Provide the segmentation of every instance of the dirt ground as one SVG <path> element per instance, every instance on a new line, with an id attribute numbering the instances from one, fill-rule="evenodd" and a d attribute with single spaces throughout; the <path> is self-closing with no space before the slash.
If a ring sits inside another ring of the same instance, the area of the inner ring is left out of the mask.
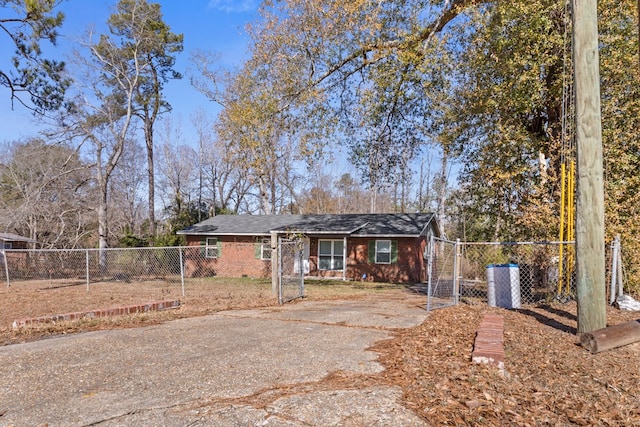
<path id="1" fill-rule="evenodd" d="M 484 304 L 465 304 L 433 311 L 424 323 L 416 327 L 394 331 L 394 338 L 380 342 L 371 349 L 379 353 L 379 361 L 386 369 L 381 373 L 351 377 L 335 375 L 325 380 L 326 387 L 367 387 L 381 384 L 399 386 L 403 391 L 402 402 L 430 425 L 505 425 L 528 426 L 587 425 L 640 426 L 640 343 L 593 355 L 579 346 L 576 334 L 576 304 L 551 302 L 514 310 L 491 309 Z M 107 283 L 96 285 L 87 293 L 84 286 L 33 286 L 29 289 L 6 288 L 0 291 L 0 345 L 32 340 L 47 335 L 99 329 L 130 327 L 162 322 L 176 318 L 197 316 L 227 309 L 261 307 L 277 304 L 267 282 L 243 280 L 238 282 L 223 282 L 189 288 L 186 297 L 181 297 L 180 286 L 154 283 L 142 284 Z M 142 302 L 152 299 L 180 299 L 184 305 L 178 310 L 110 319 L 90 320 L 15 330 L 10 326 L 14 318 L 59 313 L 83 309 Z M 497 312 L 505 316 L 505 375 L 487 366 L 471 363 L 471 354 L 476 331 L 482 317 L 486 312 Z M 376 294 L 381 297 L 408 290 L 373 284 L 343 284 L 320 283 L 307 285 L 307 299 L 360 299 Z M 608 325 L 616 324 L 640 318 L 640 313 L 624 312 L 608 307 Z"/>
<path id="2" fill-rule="evenodd" d="M 112 328 L 142 326 L 178 318 L 206 315 L 224 310 L 258 308 L 278 305 L 277 297 L 272 296 L 271 280 L 247 278 L 213 278 L 187 279 L 183 290 L 180 280 L 159 279 L 133 282 L 119 281 L 91 283 L 88 288 L 82 280 L 72 282 L 60 280 L 14 281 L 10 287 L 0 287 L 0 345 L 29 341 L 43 336 Z M 181 309 L 122 317 L 85 319 L 74 322 L 65 322 L 15 329 L 11 326 L 16 319 L 54 315 L 139 304 L 155 301 L 176 299 L 181 301 Z M 330 281 L 311 281 L 306 284 L 306 296 L 317 300 L 355 298 L 399 289 L 397 285 L 369 283 Z"/>
<path id="3" fill-rule="evenodd" d="M 400 331 L 392 341 L 379 344 L 376 348 L 381 354 L 381 360 L 387 369 L 381 375 L 391 382 L 402 385 L 406 405 L 433 425 L 481 425 L 546 426 L 573 425 L 640 426 L 640 347 L 638 343 L 593 355 L 578 345 L 579 341 L 576 335 L 576 303 L 565 304 L 543 304 L 516 310 L 489 309 L 486 305 L 461 305 L 432 312 L 423 324 L 411 329 Z M 505 323 L 504 337 L 506 374 L 502 377 L 496 369 L 469 363 L 476 331 L 483 314 L 494 311 L 504 315 Z M 611 306 L 608 310 L 608 324 L 612 325 L 640 318 L 640 313 L 621 312 Z"/>

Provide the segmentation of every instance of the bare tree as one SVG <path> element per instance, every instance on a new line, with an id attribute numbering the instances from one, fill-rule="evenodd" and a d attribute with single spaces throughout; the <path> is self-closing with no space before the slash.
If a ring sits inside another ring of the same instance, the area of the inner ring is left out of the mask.
<path id="1" fill-rule="evenodd" d="M 201 76 L 191 79 L 194 86 L 223 108 L 215 125 L 216 137 L 225 148 L 225 161 L 242 170 L 251 185 L 250 197 L 242 198 L 243 208 L 268 215 L 281 211 L 295 199 L 295 172 L 300 162 L 317 154 L 321 147 L 323 127 L 309 120 L 302 120 L 293 106 L 280 96 L 279 82 L 271 78 L 260 61 L 249 61 L 241 70 L 232 72 L 213 69 L 214 60 L 206 54 L 199 54 L 192 58 Z"/>
<path id="2" fill-rule="evenodd" d="M 89 55 L 75 54 L 75 61 L 81 74 L 77 79 L 79 91 L 75 99 L 76 108 L 72 117 L 72 126 L 65 123 L 70 119 L 65 117 L 63 125 L 66 131 L 76 138 L 91 142 L 94 159 L 95 177 L 99 195 L 97 206 L 99 249 L 107 248 L 109 232 L 108 213 L 110 181 L 120 160 L 133 127 L 135 99 L 143 74 L 150 65 L 141 60 L 123 62 L 122 50 L 126 48 L 134 58 L 141 58 L 142 36 L 133 42 L 122 45 L 122 40 L 102 34 L 98 42 L 94 42 L 90 33 L 88 42 L 83 44 Z M 107 261 L 101 257 L 102 262 Z"/>
<path id="3" fill-rule="evenodd" d="M 23 142 L 15 142 L 5 147 L 6 157 L 0 161 L 0 229 L 27 236 L 39 242 L 42 246 L 72 248 L 86 242 L 94 226 L 90 213 L 93 202 L 89 166 L 81 160 L 77 150 L 65 144 L 45 144 L 41 139 L 34 139 Z"/>
<path id="4" fill-rule="evenodd" d="M 128 233 L 140 236 L 145 234 L 147 230 L 142 229 L 143 221 L 146 216 L 144 208 L 146 204 L 143 198 L 146 181 L 145 171 L 139 166 L 145 162 L 145 149 L 134 140 L 127 140 L 122 155 L 110 181 L 109 191 L 110 195 L 109 203 L 110 207 L 109 221 L 112 225 L 109 233 L 119 238 Z"/>
<path id="5" fill-rule="evenodd" d="M 161 147 L 161 155 L 159 158 L 160 182 L 163 189 L 161 196 L 163 200 L 165 210 L 172 205 L 177 212 L 182 212 L 182 204 L 184 201 L 189 202 L 196 199 L 198 167 L 198 153 L 190 146 L 184 143 L 181 136 L 181 128 L 168 118 L 164 123 L 163 143 Z"/>

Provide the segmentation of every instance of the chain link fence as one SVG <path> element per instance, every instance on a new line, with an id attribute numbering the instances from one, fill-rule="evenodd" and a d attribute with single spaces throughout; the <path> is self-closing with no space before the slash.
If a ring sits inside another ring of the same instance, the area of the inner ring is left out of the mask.
<path id="1" fill-rule="evenodd" d="M 309 272 L 308 261 L 304 260 L 304 242 L 300 239 L 291 239 L 279 238 L 278 259 L 278 296 L 280 304 L 299 298 L 304 297 L 304 274 Z"/>
<path id="2" fill-rule="evenodd" d="M 211 277 L 247 277 L 270 278 L 271 272 L 270 252 L 262 250 L 262 242 L 256 243 L 230 243 L 224 246 L 219 244 L 213 247 L 200 246 L 143 248 L 73 249 L 28 250 L 16 249 L 6 249 L 0 253 L 0 279 L 9 287 L 36 287 L 41 289 L 68 286 L 85 286 L 87 291 L 97 284 L 110 283 L 122 283 L 137 284 L 155 282 L 160 283 L 164 286 L 179 287 L 183 296 L 187 292 L 190 284 L 200 283 Z"/>
<path id="3" fill-rule="evenodd" d="M 575 255 L 573 242 L 456 242 L 433 238 L 430 243 L 428 264 L 429 268 L 428 297 L 427 310 L 454 305 L 461 301 L 487 303 L 491 306 L 510 308 L 517 308 L 524 304 L 528 304 L 555 299 L 565 302 L 575 297 Z"/>
<path id="4" fill-rule="evenodd" d="M 490 305 L 516 309 L 522 304 L 529 304 L 556 298 L 565 302 L 575 297 L 575 265 L 574 244 L 570 242 L 511 242 L 507 243 L 489 242 L 460 243 L 459 292 L 461 298 L 485 301 Z"/>
<path id="5" fill-rule="evenodd" d="M 261 242 L 207 242 L 210 244 L 182 247 L 62 250 L 23 250 L 17 249 L 0 251 L 0 327 L 19 323 L 25 319 L 35 318 L 56 319 L 70 317 L 90 321 L 97 311 L 120 312 L 131 307 L 159 304 L 173 306 L 176 302 L 181 308 L 179 315 L 206 314 L 221 310 L 270 306 L 279 303 L 272 284 L 270 250 L 263 250 L 266 246 Z"/>

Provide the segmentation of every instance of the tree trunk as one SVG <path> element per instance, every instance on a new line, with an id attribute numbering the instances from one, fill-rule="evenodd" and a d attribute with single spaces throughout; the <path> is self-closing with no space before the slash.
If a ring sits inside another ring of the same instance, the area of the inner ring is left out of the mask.
<path id="1" fill-rule="evenodd" d="M 99 180 L 100 194 L 97 212 L 99 241 L 98 240 L 99 254 L 99 269 L 101 274 L 105 273 L 107 269 L 107 255 L 105 250 L 108 246 L 108 222 L 107 215 L 108 211 L 107 204 L 108 196 L 107 183 L 102 173 L 99 171 Z M 99 165 L 97 169 L 101 169 Z"/>
<path id="2" fill-rule="evenodd" d="M 438 207 L 437 218 L 441 228 L 444 226 L 445 208 L 447 193 L 447 179 L 448 157 L 446 150 L 443 150 L 442 159 L 442 167 L 440 181 L 441 179 L 438 195 Z"/>
<path id="3" fill-rule="evenodd" d="M 260 213 L 266 215 L 274 213 L 274 207 L 271 202 L 272 200 L 268 189 L 269 185 L 266 181 L 266 177 L 263 176 L 258 177 L 260 198 Z"/>
<path id="4" fill-rule="evenodd" d="M 147 120 L 144 127 L 145 131 L 145 139 L 147 150 L 148 176 L 148 209 L 149 231 L 149 235 L 150 239 L 155 238 L 156 234 L 155 207 L 155 183 L 154 160 L 153 126 L 153 121 Z"/>

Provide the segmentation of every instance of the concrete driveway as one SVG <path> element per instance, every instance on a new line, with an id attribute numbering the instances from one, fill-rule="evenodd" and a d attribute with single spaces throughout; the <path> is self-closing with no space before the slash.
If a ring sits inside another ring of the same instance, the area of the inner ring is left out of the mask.
<path id="1" fill-rule="evenodd" d="M 384 369 L 377 361 L 378 354 L 367 349 L 378 341 L 392 337 L 394 330 L 418 325 L 425 320 L 424 298 L 408 294 L 397 294 L 381 298 L 352 301 L 302 301 L 275 308 L 221 312 L 210 316 L 176 320 L 164 324 L 134 329 L 102 331 L 52 338 L 30 343 L 0 347 L 0 426 L 161 426 L 424 426 L 424 422 L 401 404 L 401 389 L 387 386 L 326 388 L 322 380 L 333 374 L 355 375 L 377 373 Z"/>

